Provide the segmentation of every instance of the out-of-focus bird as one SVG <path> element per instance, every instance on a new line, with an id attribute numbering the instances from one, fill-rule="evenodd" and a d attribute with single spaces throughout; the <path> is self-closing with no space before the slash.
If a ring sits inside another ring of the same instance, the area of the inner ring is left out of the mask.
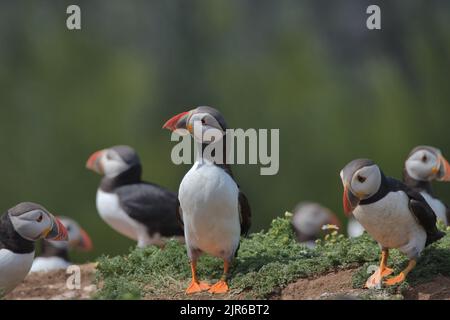
<path id="1" fill-rule="evenodd" d="M 340 227 L 340 223 L 336 215 L 330 210 L 317 203 L 311 202 L 301 202 L 295 207 L 292 219 L 292 225 L 296 234 L 298 241 L 310 248 L 315 248 L 315 240 L 321 238 L 324 234 L 329 233 L 329 229 L 326 229 L 327 225 L 333 225 L 338 228 Z"/>
<path id="2" fill-rule="evenodd" d="M 98 151 L 91 155 L 86 164 L 87 168 L 104 176 L 97 191 L 96 200 L 97 209 L 102 219 L 115 230 L 125 236 L 137 241 L 138 248 L 150 245 L 163 246 L 168 238 L 182 239 L 183 230 L 177 220 L 176 214 L 177 206 L 177 194 L 155 184 L 141 181 L 142 169 L 140 160 L 136 152 L 130 146 L 115 146 L 110 148 Z"/>
<path id="3" fill-rule="evenodd" d="M 406 255 L 410 260 L 408 266 L 398 275 L 384 281 L 384 285 L 392 285 L 402 282 L 413 268 L 424 247 L 440 239 L 445 234 L 436 228 L 436 217 L 432 209 L 421 195 L 397 180 L 385 176 L 378 166 L 372 160 L 364 159 L 358 159 L 349 163 L 340 173 L 344 189 L 343 199 L 344 211 L 348 214 L 352 213 L 370 235 L 380 244 L 382 251 L 380 267 L 366 282 L 366 287 L 372 288 L 381 285 L 382 278 L 392 273 L 392 269 L 388 268 L 386 264 L 388 259 L 389 249 L 396 248 Z"/>
<path id="4" fill-rule="evenodd" d="M 444 181 L 450 181 L 450 164 L 443 156 L 439 149 L 429 146 L 418 146 L 411 151 L 404 165 L 403 178 L 404 183 L 414 190 L 420 193 L 431 207 L 439 220 L 443 221 L 446 226 L 450 225 L 450 210 L 442 201 L 435 196 L 431 184 L 433 180 Z"/>
<path id="5" fill-rule="evenodd" d="M 46 239 L 56 241 L 67 241 L 67 231 L 63 224 L 43 207 L 41 205 L 29 202 L 23 202 L 10 209 L 0 217 L 0 296 L 8 293 L 14 289 L 27 275 L 32 265 L 35 252 L 35 241 L 42 239 Z"/>
<path id="6" fill-rule="evenodd" d="M 194 164 L 184 177 L 179 187 L 180 217 L 184 224 L 185 236 L 188 255 L 191 263 L 192 281 L 185 293 L 190 294 L 209 289 L 209 293 L 223 293 L 229 290 L 227 280 L 230 264 L 237 253 L 240 241 L 240 235 L 244 235 L 249 231 L 251 213 L 249 204 L 246 197 L 239 187 L 234 178 L 230 167 L 225 160 L 227 156 L 226 152 L 220 156 L 221 147 L 226 147 L 226 132 L 227 126 L 223 117 L 216 109 L 209 107 L 198 107 L 192 110 L 176 115 L 166 122 L 163 127 L 175 131 L 189 133 L 194 137 L 199 154 Z M 199 257 L 203 252 L 224 259 L 224 270 L 223 275 L 219 281 L 211 287 L 207 284 L 198 280 L 196 273 L 196 265 Z M 205 151 L 215 146 L 218 152 L 213 154 Z M 221 134 L 212 138 L 213 132 Z"/>
<path id="7" fill-rule="evenodd" d="M 65 227 L 68 234 L 68 241 L 63 241 L 41 240 L 41 251 L 40 256 L 34 259 L 30 272 L 46 272 L 61 269 L 65 269 L 71 265 L 69 255 L 69 251 L 73 249 L 83 251 L 88 251 L 92 250 L 92 242 L 89 236 L 85 230 L 79 226 L 77 222 L 67 217 L 57 217 Z"/>

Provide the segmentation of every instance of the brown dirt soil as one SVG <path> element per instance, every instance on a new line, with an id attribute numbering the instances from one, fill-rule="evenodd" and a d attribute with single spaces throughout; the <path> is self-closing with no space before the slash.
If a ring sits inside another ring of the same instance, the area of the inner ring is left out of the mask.
<path id="1" fill-rule="evenodd" d="M 413 288 L 408 289 L 404 294 L 404 298 L 410 300 L 450 300 L 450 278 L 441 275 L 437 275 L 432 281 L 417 285 Z"/>
<path id="2" fill-rule="evenodd" d="M 305 300 L 328 299 L 351 299 L 356 298 L 365 290 L 361 289 L 352 289 L 352 275 L 355 270 L 351 269 L 349 270 L 342 270 L 329 273 L 313 279 L 300 279 L 293 283 L 289 284 L 286 288 L 282 289 L 279 295 L 273 298 L 284 300 Z"/>
<path id="3" fill-rule="evenodd" d="M 92 263 L 90 264 L 80 265 L 81 275 L 81 289 L 69 290 L 66 285 L 67 279 L 71 276 L 64 270 L 52 271 L 47 273 L 41 272 L 33 273 L 29 274 L 21 284 L 5 297 L 6 300 L 59 300 L 82 299 L 89 299 L 91 295 L 96 289 L 95 285 L 92 284 L 95 276 L 95 270 L 96 264 Z"/>
<path id="4" fill-rule="evenodd" d="M 75 299 L 89 299 L 97 289 L 93 282 L 95 275 L 95 264 L 81 265 L 81 290 L 69 290 L 65 284 L 69 276 L 64 270 L 45 273 L 38 273 L 30 274 L 15 290 L 4 298 L 13 300 L 34 299 L 66 300 Z M 368 290 L 352 288 L 352 276 L 356 269 L 348 269 L 328 273 L 314 278 L 300 279 L 284 288 L 278 290 L 270 297 L 271 299 L 292 300 L 338 299 L 358 299 L 367 294 Z M 438 275 L 433 280 L 408 289 L 403 293 L 404 299 L 421 300 L 439 299 L 450 300 L 450 278 Z M 183 285 L 175 280 L 167 285 L 173 288 L 174 295 L 158 295 L 157 290 L 149 285 L 146 289 L 154 294 L 148 294 L 144 299 L 163 299 L 167 300 L 180 299 L 186 299 Z M 214 295 L 203 293 L 188 297 L 190 299 L 242 299 L 251 298 L 248 292 L 233 293 L 222 295 Z M 371 298 L 387 298 L 380 295 Z"/>

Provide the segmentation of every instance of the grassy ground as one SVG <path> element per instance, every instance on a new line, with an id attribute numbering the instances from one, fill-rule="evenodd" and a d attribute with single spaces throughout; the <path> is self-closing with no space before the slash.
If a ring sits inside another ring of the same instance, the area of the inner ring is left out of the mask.
<path id="1" fill-rule="evenodd" d="M 259 299 L 268 298 L 277 290 L 300 278 L 307 278 L 319 275 L 331 270 L 351 268 L 359 268 L 353 277 L 353 287 L 361 287 L 369 275 L 367 271 L 369 266 L 377 264 L 380 252 L 377 244 L 367 234 L 355 239 L 349 239 L 335 232 L 319 242 L 315 250 L 309 249 L 297 243 L 291 228 L 289 214 L 285 217 L 275 219 L 267 232 L 256 233 L 242 240 L 238 256 L 232 269 L 230 283 L 231 291 L 227 298 L 242 298 Z M 101 257 L 97 268 L 97 279 L 100 289 L 95 298 L 102 299 L 137 299 L 141 298 L 160 299 L 180 298 L 190 279 L 190 269 L 184 245 L 172 241 L 162 250 L 152 247 L 131 250 L 127 256 Z M 447 231 L 447 236 L 425 250 L 417 266 L 403 285 L 385 290 L 367 290 L 363 297 L 368 299 L 383 297 L 396 298 L 398 293 L 410 285 L 421 283 L 439 274 L 450 277 L 450 232 Z M 200 259 L 198 266 L 199 278 L 213 283 L 220 277 L 222 270 L 222 262 L 216 258 L 205 256 Z M 408 259 L 393 249 L 389 262 L 398 273 L 406 264 Z"/>

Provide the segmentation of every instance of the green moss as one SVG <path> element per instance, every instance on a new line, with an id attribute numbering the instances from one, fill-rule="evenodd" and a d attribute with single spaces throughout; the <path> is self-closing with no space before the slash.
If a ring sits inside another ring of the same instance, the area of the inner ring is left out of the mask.
<path id="1" fill-rule="evenodd" d="M 380 253 L 378 245 L 366 234 L 354 239 L 347 238 L 334 232 L 323 240 L 319 241 L 316 249 L 309 249 L 297 243 L 291 227 L 289 215 L 283 218 L 278 218 L 273 221 L 269 230 L 253 234 L 247 238 L 242 239 L 240 249 L 231 271 L 230 286 L 232 290 L 231 295 L 240 294 L 248 298 L 266 298 L 277 288 L 283 287 L 299 278 L 310 277 L 335 269 L 362 266 L 353 276 L 353 285 L 361 288 L 369 275 L 366 271 L 369 265 L 377 265 Z M 175 241 L 170 241 L 163 250 L 153 247 L 130 250 L 128 255 L 110 258 L 103 256 L 99 261 L 97 278 L 102 287 L 96 298 L 112 299 L 172 297 L 183 292 L 190 280 L 190 269 L 185 247 Z M 450 237 L 448 234 L 444 239 L 426 249 L 417 267 L 408 279 L 412 284 L 439 273 L 450 276 L 450 251 Z M 204 255 L 198 263 L 199 278 L 214 282 L 222 275 L 222 260 Z M 407 262 L 403 255 L 399 254 L 396 250 L 392 250 L 390 262 L 398 272 Z M 396 294 L 388 290 L 374 294 L 368 293 L 366 298 Z"/>

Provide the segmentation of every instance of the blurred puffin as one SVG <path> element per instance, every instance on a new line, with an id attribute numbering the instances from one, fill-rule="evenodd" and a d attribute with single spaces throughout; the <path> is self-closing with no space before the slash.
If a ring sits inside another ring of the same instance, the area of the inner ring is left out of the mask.
<path id="1" fill-rule="evenodd" d="M 234 178 L 230 167 L 225 161 L 227 156 L 226 151 L 220 156 L 220 147 L 226 147 L 226 132 L 227 126 L 223 117 L 216 109 L 205 106 L 201 106 L 187 112 L 180 113 L 166 122 L 163 127 L 183 135 L 190 134 L 194 137 L 198 154 L 194 164 L 184 177 L 179 187 L 179 215 L 184 224 L 185 237 L 188 255 L 191 262 L 192 280 L 186 291 L 187 295 L 209 289 L 209 293 L 224 293 L 228 291 L 227 279 L 230 265 L 238 250 L 241 235 L 246 235 L 250 227 L 251 210 L 247 198 L 240 190 Z M 196 273 L 197 260 L 203 252 L 221 258 L 224 262 L 224 271 L 220 280 L 212 286 L 198 280 Z M 215 147 L 219 152 L 208 153 L 207 150 Z M 212 137 L 214 132 L 220 134 Z"/>
<path id="2" fill-rule="evenodd" d="M 292 225 L 296 234 L 298 241 L 310 248 L 315 248 L 315 241 L 323 236 L 328 231 L 324 228 L 328 225 L 333 225 L 338 228 L 340 227 L 340 223 L 336 215 L 328 209 L 317 203 L 311 202 L 301 202 L 295 207 L 292 219 Z"/>
<path id="3" fill-rule="evenodd" d="M 386 265 L 390 248 L 396 248 L 406 255 L 410 260 L 408 266 L 398 275 L 384 281 L 384 285 L 394 285 L 403 281 L 414 266 L 424 247 L 442 238 L 445 234 L 436 228 L 436 217 L 433 211 L 422 196 L 399 181 L 385 176 L 378 166 L 372 160 L 364 159 L 358 159 L 349 163 L 340 173 L 344 189 L 343 199 L 344 211 L 348 214 L 352 213 L 365 229 L 379 244 L 382 250 L 381 260 L 379 269 L 367 280 L 366 287 L 371 288 L 381 285 L 382 278 L 393 272 Z"/>
<path id="4" fill-rule="evenodd" d="M 429 146 L 418 146 L 412 150 L 405 162 L 403 178 L 404 183 L 414 190 L 421 193 L 422 195 L 434 211 L 437 217 L 437 219 L 443 221 L 446 226 L 450 225 L 450 210 L 442 201 L 435 197 L 431 184 L 432 180 L 445 181 L 450 181 L 450 164 L 442 155 L 441 151 L 439 149 Z"/>
<path id="5" fill-rule="evenodd" d="M 58 217 L 58 218 L 67 230 L 68 236 L 68 241 L 61 241 L 41 240 L 41 251 L 40 256 L 34 259 L 30 272 L 46 272 L 61 269 L 65 269 L 72 264 L 69 258 L 69 250 L 73 249 L 77 250 L 86 251 L 92 250 L 92 242 L 88 234 L 79 225 L 76 221 L 66 217 Z"/>
<path id="6" fill-rule="evenodd" d="M 137 241 L 138 248 L 149 245 L 163 246 L 167 238 L 183 236 L 183 231 L 176 218 L 177 202 L 177 195 L 172 192 L 152 183 L 141 181 L 142 169 L 140 160 L 135 150 L 128 146 L 113 146 L 113 147 L 95 152 L 89 158 L 86 164 L 87 168 L 104 176 L 97 191 L 96 200 L 97 209 L 102 219 L 115 230 L 125 236 Z"/>
<path id="7" fill-rule="evenodd" d="M 32 265 L 35 252 L 35 241 L 42 239 L 46 239 L 56 241 L 67 241 L 67 231 L 63 224 L 43 207 L 41 205 L 29 202 L 23 202 L 10 209 L 0 217 L 0 296 L 8 293 L 14 289 L 27 275 Z"/>

